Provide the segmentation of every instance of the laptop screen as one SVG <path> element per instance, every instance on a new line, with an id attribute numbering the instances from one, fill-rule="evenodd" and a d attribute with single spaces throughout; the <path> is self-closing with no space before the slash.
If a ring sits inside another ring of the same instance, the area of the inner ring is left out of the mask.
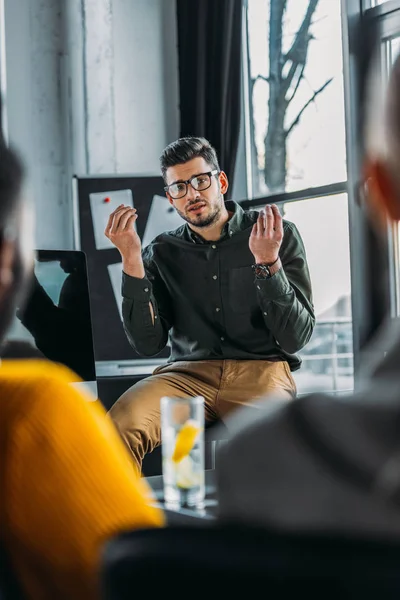
<path id="1" fill-rule="evenodd" d="M 85 254 L 80 251 L 54 250 L 38 250 L 36 254 L 33 282 L 23 309 L 18 309 L 13 323 L 8 333 L 2 356 L 26 358 L 33 357 L 43 357 L 66 366 L 78 375 L 77 382 L 81 379 L 88 384 L 94 394 L 97 392 L 88 281 Z"/>

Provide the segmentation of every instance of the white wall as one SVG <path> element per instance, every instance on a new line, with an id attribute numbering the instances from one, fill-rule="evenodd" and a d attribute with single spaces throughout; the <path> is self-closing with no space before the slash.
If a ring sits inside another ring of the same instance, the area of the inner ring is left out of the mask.
<path id="1" fill-rule="evenodd" d="M 83 0 L 83 37 L 84 41 L 83 56 L 83 69 L 85 73 L 84 83 L 85 87 L 84 94 L 86 101 L 85 113 L 86 129 L 86 136 L 88 163 L 87 167 L 89 173 L 111 173 L 116 171 L 116 140 L 114 96 L 114 74 L 121 67 L 115 59 L 113 32 L 114 21 L 113 16 L 113 0 Z"/>
<path id="2" fill-rule="evenodd" d="M 72 218 L 70 190 L 70 180 L 72 172 L 113 173 L 155 174 L 159 172 L 158 159 L 163 147 L 178 136 L 178 86 L 175 11 L 175 0 L 58 0 L 5 0 L 7 94 L 9 139 L 22 153 L 28 166 L 36 210 L 36 245 L 43 248 L 72 248 Z"/>
<path id="3" fill-rule="evenodd" d="M 171 91 L 177 85 L 176 70 L 176 54 L 170 53 L 166 55 L 167 65 L 164 60 L 164 28 L 163 24 L 165 12 L 175 17 L 175 2 L 170 0 L 114 0 L 114 57 L 115 61 L 114 90 L 116 141 L 116 156 L 117 170 L 122 173 L 132 172 L 154 174 L 159 173 L 158 159 L 164 146 L 168 143 L 167 122 L 171 120 L 171 116 L 167 116 L 167 96 L 171 97 Z M 166 37 L 171 46 L 175 46 L 176 33 L 173 27 L 169 34 L 166 30 Z M 177 112 L 177 90 L 172 102 Z M 165 71 L 171 75 L 171 82 L 166 81 Z"/>
<path id="4" fill-rule="evenodd" d="M 60 58 L 62 51 L 61 22 L 61 0 L 5 0 L 6 66 L 6 85 L 9 141 L 21 152 L 26 164 L 36 208 L 36 242 L 40 247 L 49 248 L 67 247 L 72 243 L 69 228 L 65 226 L 70 217 L 69 199 L 65 174 L 65 159 L 63 129 L 63 99 L 60 92 Z"/>

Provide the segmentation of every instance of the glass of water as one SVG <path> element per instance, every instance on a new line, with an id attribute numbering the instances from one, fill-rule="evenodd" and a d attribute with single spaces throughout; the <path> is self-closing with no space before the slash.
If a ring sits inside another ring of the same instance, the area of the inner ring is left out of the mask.
<path id="1" fill-rule="evenodd" d="M 164 501 L 167 507 L 194 507 L 200 509 L 204 507 L 205 493 L 204 454 L 204 400 L 202 396 L 184 398 L 162 397 L 161 402 L 162 463 L 164 490 Z"/>

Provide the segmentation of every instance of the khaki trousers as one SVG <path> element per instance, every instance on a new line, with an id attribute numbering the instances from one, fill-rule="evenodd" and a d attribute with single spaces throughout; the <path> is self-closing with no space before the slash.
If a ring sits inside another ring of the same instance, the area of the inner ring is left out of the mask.
<path id="1" fill-rule="evenodd" d="M 213 360 L 209 361 L 177 362 L 169 363 L 156 368 L 152 376 L 144 379 L 133 386 L 122 395 L 110 410 L 110 415 L 133 456 L 140 470 L 142 461 L 145 454 L 152 451 L 161 441 L 160 412 L 160 399 L 164 396 L 178 397 L 203 396 L 205 403 L 205 420 L 210 422 L 223 418 L 239 406 L 248 405 L 261 398 L 270 395 L 292 398 L 296 395 L 296 386 L 287 361 L 276 362 L 261 360 Z"/>

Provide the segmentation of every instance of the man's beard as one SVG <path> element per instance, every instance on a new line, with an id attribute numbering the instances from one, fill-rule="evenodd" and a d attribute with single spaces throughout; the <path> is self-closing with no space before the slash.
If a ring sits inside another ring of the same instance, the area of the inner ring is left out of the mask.
<path id="1" fill-rule="evenodd" d="M 208 215 L 204 216 L 200 215 L 196 217 L 191 218 L 190 215 L 179 210 L 175 207 L 178 214 L 189 224 L 199 228 L 204 228 L 208 227 L 218 221 L 221 214 L 221 207 L 218 203 L 214 208 Z M 198 201 L 192 205 L 203 201 Z"/>

